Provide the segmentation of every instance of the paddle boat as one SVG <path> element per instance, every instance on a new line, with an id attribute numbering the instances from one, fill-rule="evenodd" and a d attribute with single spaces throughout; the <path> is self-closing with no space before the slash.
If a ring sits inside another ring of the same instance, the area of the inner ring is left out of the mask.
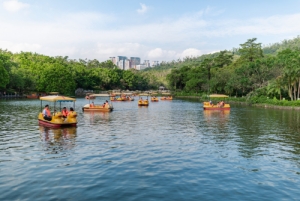
<path id="1" fill-rule="evenodd" d="M 41 111 L 38 116 L 38 120 L 39 124 L 44 126 L 56 128 L 70 126 L 76 126 L 77 124 L 77 114 L 75 111 L 71 111 L 70 110 L 68 116 L 64 118 L 61 112 L 61 104 L 65 102 L 73 102 L 73 106 L 72 110 L 75 108 L 75 103 L 76 99 L 64 96 L 54 95 L 48 95 L 50 96 L 46 96 L 40 97 L 41 103 Z M 43 101 L 53 102 L 54 104 L 54 113 L 50 116 L 53 116 L 48 120 L 45 119 L 42 112 L 43 110 Z M 60 111 L 56 112 L 56 107 L 59 107 Z"/>
<path id="2" fill-rule="evenodd" d="M 159 100 L 157 96 L 157 92 L 150 92 L 151 96 L 151 102 L 158 102 Z"/>
<path id="3" fill-rule="evenodd" d="M 134 101 L 134 98 L 132 97 L 132 93 L 116 93 L 115 92 L 114 97 L 110 97 L 110 100 L 113 101 Z"/>
<path id="4" fill-rule="evenodd" d="M 158 102 L 159 100 L 156 96 L 152 96 L 151 98 L 151 102 Z"/>
<path id="5" fill-rule="evenodd" d="M 211 101 L 207 102 L 204 102 L 203 105 L 203 109 L 206 110 L 230 110 L 230 104 L 228 104 L 223 101 L 221 101 L 217 104 L 215 104 Z M 228 96 L 223 94 L 212 94 L 207 97 L 211 98 L 228 98 Z"/>
<path id="6" fill-rule="evenodd" d="M 111 102 L 109 104 L 107 100 L 106 101 L 104 104 L 94 104 L 94 102 L 90 102 L 90 100 L 89 99 L 89 104 L 87 104 L 82 107 L 82 111 L 86 112 L 90 111 L 97 112 L 110 112 L 114 110 L 113 106 Z M 94 97 L 110 97 L 110 95 L 108 94 L 92 94 L 89 96 Z"/>
<path id="7" fill-rule="evenodd" d="M 173 100 L 172 96 L 167 96 L 169 97 L 161 97 L 161 100 Z"/>
<path id="8" fill-rule="evenodd" d="M 139 94 L 140 97 L 138 101 L 138 106 L 148 106 L 149 104 L 148 98 L 149 94 Z M 145 99 L 141 98 L 144 96 L 148 97 Z"/>
<path id="9" fill-rule="evenodd" d="M 173 100 L 173 98 L 170 93 L 162 93 L 163 96 L 159 99 L 163 100 Z"/>

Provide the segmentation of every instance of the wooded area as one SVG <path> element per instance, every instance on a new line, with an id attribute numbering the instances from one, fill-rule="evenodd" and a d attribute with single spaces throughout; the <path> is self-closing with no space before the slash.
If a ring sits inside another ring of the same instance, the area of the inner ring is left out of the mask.
<path id="1" fill-rule="evenodd" d="M 203 55 L 199 57 L 188 57 L 181 60 L 166 62 L 162 62 L 160 66 L 140 71 L 132 69 L 125 71 L 121 70 L 110 61 L 100 62 L 96 59 L 92 60 L 73 60 L 63 56 L 52 57 L 30 52 L 13 53 L 6 50 L 0 50 L 0 91 L 15 92 L 22 94 L 33 92 L 47 92 L 56 91 L 66 95 L 74 95 L 75 89 L 80 88 L 88 90 L 111 90 L 115 89 L 126 90 L 146 90 L 153 89 L 157 90 L 159 86 L 163 86 L 175 92 L 204 94 L 213 93 L 223 93 L 233 96 L 249 96 L 273 98 L 279 99 L 298 100 L 300 97 L 300 36 L 290 40 L 286 40 L 282 42 L 262 47 L 261 43 L 258 43 L 256 38 L 249 39 L 238 48 L 234 48 L 230 51 L 226 50 L 211 54 Z"/>

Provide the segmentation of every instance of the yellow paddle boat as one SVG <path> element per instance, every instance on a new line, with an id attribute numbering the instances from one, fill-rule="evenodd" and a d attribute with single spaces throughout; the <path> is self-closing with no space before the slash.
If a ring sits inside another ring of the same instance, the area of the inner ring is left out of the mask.
<path id="1" fill-rule="evenodd" d="M 140 97 L 138 101 L 138 106 L 148 106 L 149 104 L 148 98 L 149 94 L 139 94 Z M 144 96 L 148 97 L 145 99 L 141 98 Z"/>
<path id="2" fill-rule="evenodd" d="M 56 128 L 67 126 L 76 126 L 77 124 L 77 113 L 74 111 L 76 99 L 64 96 L 52 95 L 48 96 L 46 96 L 40 97 L 41 103 L 41 111 L 38 116 L 38 121 L 40 125 Z M 61 104 L 65 102 L 73 102 L 73 106 L 68 113 L 68 115 L 64 117 L 61 111 Z M 51 114 L 48 104 L 45 107 L 43 111 L 43 101 L 53 102 L 54 104 L 54 113 Z M 56 113 L 56 107 L 59 107 L 60 111 Z"/>
<path id="3" fill-rule="evenodd" d="M 221 101 L 216 104 L 215 104 L 211 101 L 207 102 L 204 102 L 203 105 L 203 109 L 206 110 L 230 110 L 230 104 L 228 104 L 223 101 Z M 223 94 L 213 94 L 209 95 L 209 98 L 228 98 L 228 96 Z"/>
<path id="4" fill-rule="evenodd" d="M 89 99 L 89 104 L 87 104 L 82 107 L 82 111 L 87 112 L 85 111 L 102 112 L 110 112 L 114 110 L 113 106 L 111 102 L 110 103 L 106 100 L 103 104 L 94 104 L 94 102 L 90 102 L 90 100 Z M 110 95 L 108 94 L 92 94 L 89 96 L 94 97 L 110 97 Z"/>
<path id="5" fill-rule="evenodd" d="M 163 93 L 161 94 L 165 96 L 161 97 L 161 100 L 172 100 L 173 98 L 170 93 Z"/>
<path id="6" fill-rule="evenodd" d="M 156 96 L 152 96 L 151 98 L 151 102 L 158 102 L 159 100 Z"/>
<path id="7" fill-rule="evenodd" d="M 131 96 L 134 94 L 130 93 L 116 93 L 115 92 L 114 97 L 110 97 L 110 100 L 113 101 L 134 101 L 134 98 Z"/>
<path id="8" fill-rule="evenodd" d="M 150 93 L 151 95 L 151 102 L 158 102 L 159 100 L 157 96 L 157 92 L 152 92 Z"/>

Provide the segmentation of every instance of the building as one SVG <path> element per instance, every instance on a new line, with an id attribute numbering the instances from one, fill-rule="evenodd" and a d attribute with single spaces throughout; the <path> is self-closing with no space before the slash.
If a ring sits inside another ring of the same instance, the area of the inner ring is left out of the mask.
<path id="1" fill-rule="evenodd" d="M 119 68 L 123 70 L 127 70 L 132 68 L 138 70 L 142 70 L 149 67 L 158 66 L 159 64 L 159 62 L 157 61 L 153 61 L 151 65 L 149 60 L 144 60 L 144 63 L 141 63 L 141 59 L 138 57 L 130 57 L 130 59 L 129 59 L 125 56 L 118 56 L 114 57 L 110 57 L 110 59 L 113 63 L 114 64 Z"/>
<path id="2" fill-rule="evenodd" d="M 139 64 L 141 65 L 136 65 L 136 70 L 143 70 L 147 68 L 148 67 L 144 64 Z"/>
<path id="3" fill-rule="evenodd" d="M 159 61 L 153 61 L 152 63 L 152 67 L 159 66 Z"/>
<path id="4" fill-rule="evenodd" d="M 150 67 L 150 61 L 148 60 L 144 60 L 144 65 L 145 63 L 146 67 Z"/>
<path id="5" fill-rule="evenodd" d="M 130 60 L 131 64 L 130 68 L 132 68 L 136 69 L 136 66 L 139 65 L 140 65 L 140 63 L 141 59 L 138 57 L 130 57 Z"/>

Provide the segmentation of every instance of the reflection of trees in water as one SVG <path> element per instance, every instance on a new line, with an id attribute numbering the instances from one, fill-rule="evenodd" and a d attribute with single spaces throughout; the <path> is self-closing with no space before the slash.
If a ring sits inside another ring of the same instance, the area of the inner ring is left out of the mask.
<path id="1" fill-rule="evenodd" d="M 282 152 L 287 152 L 299 155 L 300 153 L 300 134 L 299 136 L 300 127 L 298 123 L 300 119 L 300 115 L 298 111 L 284 110 L 278 110 L 258 108 L 245 108 L 245 110 L 240 110 L 241 112 L 234 119 L 235 128 L 237 128 L 235 132 L 238 137 L 239 138 L 235 138 L 239 147 L 239 151 L 243 157 L 249 158 L 260 155 L 265 155 L 266 151 L 269 153 L 270 151 L 275 152 L 270 154 Z"/>
<path id="2" fill-rule="evenodd" d="M 203 112 L 206 124 L 211 128 L 217 128 L 219 133 L 224 133 L 228 131 L 228 125 L 230 114 L 230 110 L 203 110 Z"/>
<path id="3" fill-rule="evenodd" d="M 51 128 L 43 126 L 40 125 L 39 127 L 41 139 L 45 144 L 47 148 L 53 147 L 53 151 L 56 152 L 59 150 L 71 149 L 72 148 L 75 146 L 75 141 L 77 132 L 77 128 L 76 127 L 56 128 Z"/>

